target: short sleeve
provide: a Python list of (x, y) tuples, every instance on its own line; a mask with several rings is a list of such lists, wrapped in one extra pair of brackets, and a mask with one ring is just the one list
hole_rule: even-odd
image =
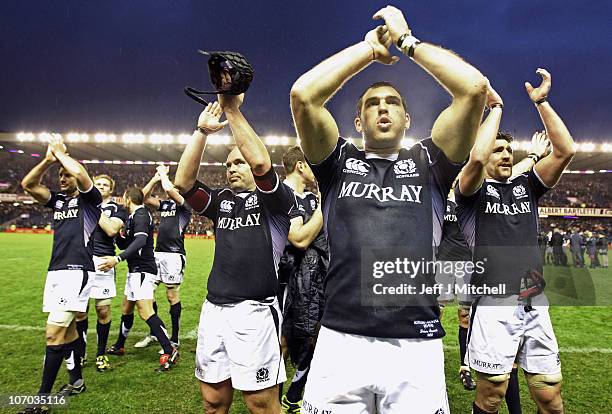
[(125, 208), (117, 204), (117, 208), (111, 212), (111, 214), (110, 218), (117, 218), (121, 220), (124, 224), (126, 223), (128, 218), (128, 214)]
[(92, 186), (89, 190), (84, 192), (79, 189), (80, 197), (85, 203), (98, 207), (103, 202), (101, 194), (97, 188), (92, 184)]
[(533, 192), (536, 198), (539, 199), (547, 192), (552, 188), (545, 185), (537, 174), (536, 170), (537, 169), (533, 168), (525, 174), (528, 180), (528, 184), (530, 188)]
[(254, 176), (257, 192), (268, 210), (283, 214), (288, 214), (290, 210), (295, 204), (295, 198), (293, 192), (286, 184), (282, 183), (272, 167), (267, 173), (261, 176)]
[(217, 221), (218, 212), (220, 201), (219, 193), (224, 190), (212, 189), (200, 181), (196, 181), (193, 187), (188, 191), (182, 195), (186, 202), (197, 214), (207, 217), (215, 222)]
[(51, 196), (50, 197), (46, 204), (43, 206), (53, 209), (55, 209), (55, 205), (57, 201), (61, 200), (63, 198), (60, 194), (59, 196), (60, 193), (54, 191), (50, 191)]
[(422, 148), (424, 148), (428, 159), (427, 160), (430, 167), (430, 173), (433, 177), (435, 183), (438, 187), (441, 193), (446, 196), (450, 190), (455, 179), (465, 164), (465, 162), (459, 163), (455, 163), (449, 160), (444, 153), (434, 142), (432, 138), (428, 138), (419, 142)]

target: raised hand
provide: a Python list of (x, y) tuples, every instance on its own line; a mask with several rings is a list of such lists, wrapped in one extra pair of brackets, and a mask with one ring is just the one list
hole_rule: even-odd
[(56, 156), (59, 154), (65, 154), (67, 153), (67, 149), (64, 143), (62, 138), (59, 136), (52, 135), (49, 140), (48, 149), (49, 147), (51, 151), (54, 156)]
[(525, 87), (528, 94), (532, 102), (536, 103), (547, 98), (549, 92), (551, 87), (551, 76), (549, 72), (542, 68), (538, 68), (535, 72), (542, 77), (542, 81), (539, 87), (535, 88), (528, 82), (525, 82)]
[(221, 107), (218, 102), (214, 102), (208, 104), (202, 112), (199, 117), (197, 126), (204, 131), (205, 134), (208, 135), (219, 131), (223, 129), (228, 123), (228, 121), (219, 122), (221, 116), (223, 112)]
[(54, 156), (50, 145), (48, 145), (47, 148), (45, 156), (45, 160), (49, 162), (56, 162), (58, 161), (56, 157)]
[(372, 47), (373, 53), (373, 60), (389, 65), (393, 64), (399, 61), (399, 57), (393, 56), (389, 50), (392, 40), (388, 30), (387, 30), (386, 26), (379, 26), (367, 33), (364, 40)]
[(219, 104), (223, 111), (231, 110), (233, 109), (237, 109), (242, 105), (244, 98), (244, 93), (238, 95), (218, 94), (218, 100)]
[(384, 19), (386, 27), (387, 27), (393, 42), (396, 46), (399, 39), (403, 34), (411, 32), (403, 14), (400, 10), (392, 6), (386, 6), (378, 11), (373, 15), (373, 19)]
[(546, 155), (547, 152), (550, 147), (550, 142), (547, 135), (545, 130), (541, 131), (536, 131), (532, 137), (530, 149), (530, 153), (534, 153), (540, 158)]
[(168, 166), (164, 165), (158, 165), (156, 169), (156, 176), (160, 177), (164, 175), (168, 175), (169, 170)]

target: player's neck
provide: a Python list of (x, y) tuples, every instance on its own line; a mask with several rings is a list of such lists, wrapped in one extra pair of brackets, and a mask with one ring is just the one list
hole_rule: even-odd
[(142, 207), (144, 207), (144, 205), (140, 205), (130, 204), (129, 208), (130, 212), (130, 214), (132, 214), (138, 209)]
[(107, 204), (110, 200), (111, 202), (111, 197), (109, 196), (105, 198), (103, 198), (102, 202), (103, 204)]
[(303, 194), (306, 186), (302, 178), (296, 173), (292, 173), (286, 177), (285, 181), (293, 190), (299, 194)]

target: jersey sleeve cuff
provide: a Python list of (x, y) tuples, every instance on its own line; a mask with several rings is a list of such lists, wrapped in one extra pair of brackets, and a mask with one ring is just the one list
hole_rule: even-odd
[(258, 176), (254, 175), (255, 184), (260, 191), (264, 193), (271, 193), (275, 192), (278, 188), (280, 181), (278, 176), (272, 166), (269, 171), (262, 176)]
[(188, 191), (182, 195), (184, 199), (191, 207), (196, 213), (201, 214), (205, 212), (209, 206), (211, 202), (212, 198), (210, 193), (206, 190), (204, 185), (200, 182), (196, 181), (193, 187)]
[(531, 171), (533, 171), (534, 176), (535, 176), (542, 186), (543, 186), (548, 189), (552, 189), (554, 187), (549, 186), (545, 183), (543, 181), (537, 172), (535, 165), (534, 166)]

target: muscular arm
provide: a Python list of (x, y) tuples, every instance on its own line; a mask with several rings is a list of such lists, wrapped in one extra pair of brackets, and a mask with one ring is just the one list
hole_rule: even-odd
[(124, 225), (123, 221), (116, 217), (109, 218), (105, 214), (101, 214), (99, 219), (98, 224), (107, 236), (111, 237), (115, 237), (119, 232)]
[(339, 134), (338, 127), (334, 119), (325, 106), (328, 100), (350, 79), (374, 61), (386, 64), (393, 64), (399, 59), (391, 55), (387, 49), (391, 39), (385, 28), (380, 26), (366, 34), (365, 40), (343, 50), (325, 60), (301, 76), (293, 85), (290, 95), (290, 103), (297, 134), (300, 139), (302, 148), (308, 160), (313, 163), (318, 163), (324, 160), (333, 150), (337, 142)]
[(469, 159), (462, 171), (459, 180), (459, 187), (462, 194), (468, 196), (473, 194), (481, 187), (485, 177), (485, 167), (493, 150), (502, 114), (502, 107), (493, 107), (489, 114), (478, 130), (476, 140), (474, 145), (470, 152)]
[(540, 161), (534, 166), (535, 171), (544, 184), (549, 187), (553, 187), (557, 183), (565, 168), (571, 161), (575, 154), (574, 143), (572, 136), (562, 120), (547, 101), (537, 104), (539, 102), (546, 99), (551, 86), (551, 76), (546, 70), (539, 68), (536, 72), (541, 75), (543, 79), (541, 84), (538, 88), (534, 88), (528, 83), (524, 84), (531, 99), (536, 105), (552, 147), (551, 153)]
[[(474, 142), (483, 112), (488, 81), (478, 70), (450, 51), (430, 44), (422, 43), (414, 48), (413, 60), (439, 82), (452, 97), (452, 104), (440, 114), (434, 124), (432, 131), (432, 137), (435, 144), (442, 149), (448, 159), (455, 162), (461, 162), (466, 159)], [(393, 41), (396, 45), (402, 35), (412, 33), (401, 11), (391, 5), (379, 10), (374, 16), (375, 19), (384, 19)], [(408, 53), (408, 49), (403, 49), (404, 53)]]
[(227, 96), (219, 95), (219, 101), (224, 111), (237, 146), (242, 155), (251, 168), (252, 171), (255, 176), (262, 176), (270, 170), (272, 165), (267, 149), (259, 137), (250, 125), (240, 110), (241, 96)]
[(160, 203), (159, 198), (151, 196), (156, 184), (161, 180), (158, 174), (155, 174), (150, 180), (142, 189), (144, 197), (144, 202), (146, 206), (155, 210), (159, 209)]
[(38, 164), (22, 179), (21, 184), (25, 191), (35, 199), (38, 203), (44, 204), (48, 202), (51, 196), (50, 190), (45, 186), (41, 182), (42, 177), (53, 164), (55, 160), (46, 157)]
[(293, 246), (302, 250), (306, 250), (318, 235), (323, 225), (323, 217), (320, 205), (314, 212), (308, 223), (304, 223), (302, 217), (298, 217), (291, 219), (291, 223), (288, 236), (288, 239)]

